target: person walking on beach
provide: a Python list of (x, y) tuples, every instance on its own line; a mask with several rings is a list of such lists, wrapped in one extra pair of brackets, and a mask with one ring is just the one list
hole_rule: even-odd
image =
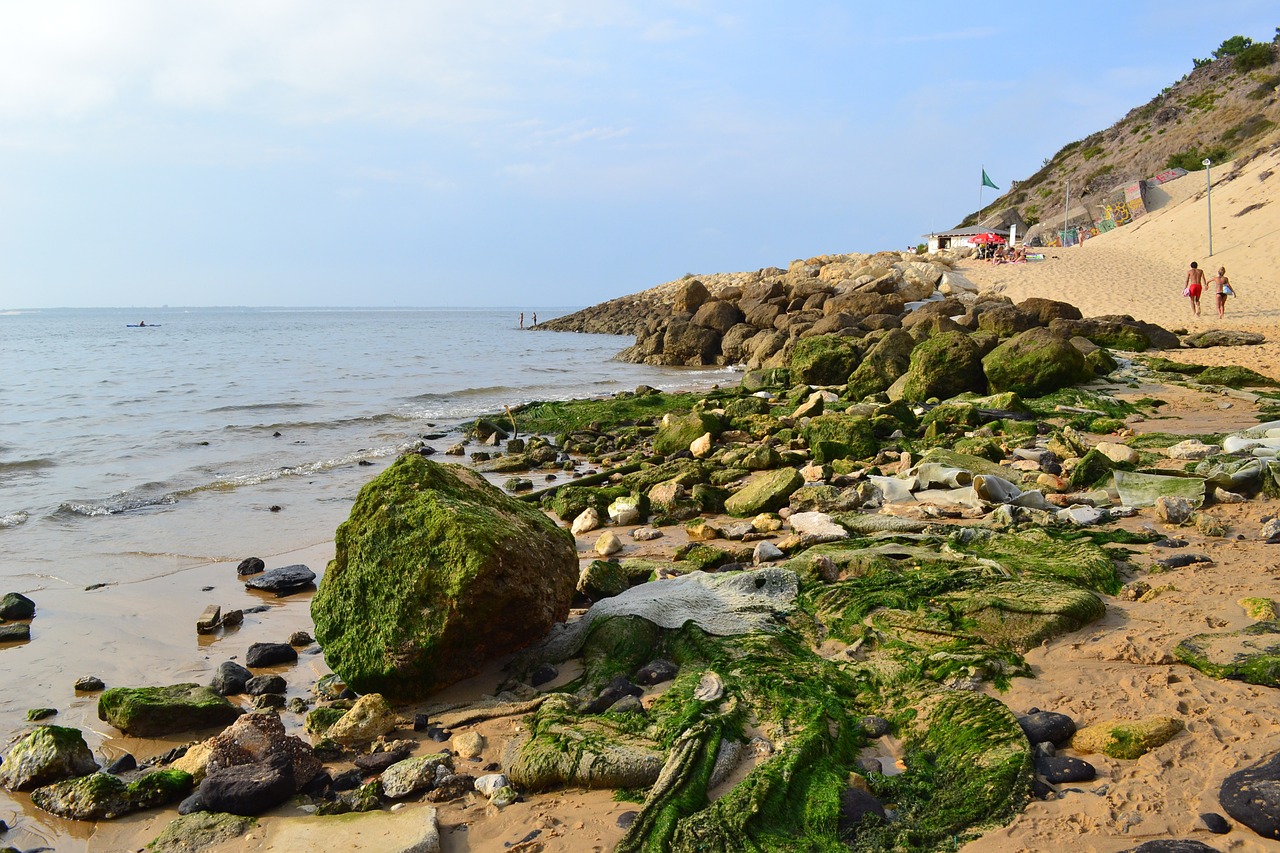
[(1193, 312), (1198, 318), (1200, 315), (1200, 301), (1205, 281), (1204, 272), (1198, 268), (1197, 262), (1192, 261), (1186, 277), (1186, 287), (1184, 293), (1190, 300)]
[(1235, 291), (1231, 286), (1228, 278), (1225, 273), (1225, 267), (1220, 267), (1217, 275), (1213, 280), (1214, 290), (1216, 297), (1217, 312), (1220, 319), (1224, 318), (1224, 312), (1226, 301), (1228, 296), (1235, 296)]

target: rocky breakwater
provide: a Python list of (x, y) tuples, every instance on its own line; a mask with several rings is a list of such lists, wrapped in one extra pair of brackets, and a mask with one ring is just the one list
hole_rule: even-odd
[(793, 262), (787, 269), (767, 268), (755, 272), (689, 277), (580, 311), (540, 326), (555, 330), (636, 334), (636, 343), (619, 354), (619, 360), (656, 365), (695, 366), (742, 364), (751, 369), (786, 366), (803, 339), (834, 336), (851, 339), (854, 350), (865, 353), (887, 330), (912, 329), (921, 322), (970, 332), (989, 331), (1003, 337), (1042, 326), (1064, 339), (1079, 337), (1098, 345), (1128, 351), (1177, 348), (1180, 340), (1166, 329), (1125, 316), (1083, 318), (1077, 309), (1035, 298), (1015, 307), (1006, 297), (978, 293), (978, 288), (953, 268), (968, 250), (923, 255), (891, 252), (821, 256)]

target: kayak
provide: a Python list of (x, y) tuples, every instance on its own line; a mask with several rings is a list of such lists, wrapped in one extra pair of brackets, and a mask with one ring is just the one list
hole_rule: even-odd
[(126, 327), (131, 328), (158, 328), (163, 324), (148, 324), (144, 325), (138, 324), (126, 324)]

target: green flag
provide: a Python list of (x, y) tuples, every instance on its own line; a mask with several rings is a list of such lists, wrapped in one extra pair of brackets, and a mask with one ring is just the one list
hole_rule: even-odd
[(999, 189), (991, 180), (985, 171), (985, 167), (982, 171), (982, 186), (991, 188), (995, 189)]

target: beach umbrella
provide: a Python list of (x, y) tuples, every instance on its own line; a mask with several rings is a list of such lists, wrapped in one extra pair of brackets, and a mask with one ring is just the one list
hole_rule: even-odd
[(1007, 242), (1005, 238), (995, 233), (988, 232), (977, 235), (971, 238), (971, 242), (978, 243), (1003, 243)]

